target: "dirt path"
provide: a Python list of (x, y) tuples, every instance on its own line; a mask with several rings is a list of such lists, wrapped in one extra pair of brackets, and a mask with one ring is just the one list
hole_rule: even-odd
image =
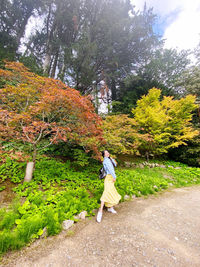
[(121, 266), (125, 267), (134, 266), (146, 267), (144, 266), (162, 267), (173, 266), (200, 267), (200, 186), (187, 188), (177, 189), (144, 199), (140, 198), (120, 204), (116, 209), (118, 214), (111, 214), (105, 211), (103, 219), (100, 224), (96, 223), (95, 218), (88, 219), (77, 224), (71, 228), (68, 234), (62, 233), (58, 236), (35, 242), (31, 246), (19, 251), (6, 256), (0, 266), (25, 267), (65, 267), (69, 266), (76, 267), (82, 266), (107, 267)]

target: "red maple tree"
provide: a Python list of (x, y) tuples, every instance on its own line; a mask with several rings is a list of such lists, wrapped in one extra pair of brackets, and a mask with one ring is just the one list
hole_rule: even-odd
[(93, 151), (95, 156), (99, 157), (98, 147), (103, 141), (101, 125), (103, 120), (96, 114), (92, 103), (88, 96), (81, 96), (78, 91), (69, 87), (60, 81), (53, 79), (39, 76), (29, 71), (23, 64), (16, 62), (6, 62), (5, 69), (0, 69), (0, 77), (4, 85), (0, 90), (0, 137), (4, 140), (19, 140), (31, 144), (33, 155), (33, 162), (35, 162), (37, 151), (42, 140), (48, 141), (47, 146), (60, 141), (68, 142), (69, 141), (81, 145), (88, 151)]

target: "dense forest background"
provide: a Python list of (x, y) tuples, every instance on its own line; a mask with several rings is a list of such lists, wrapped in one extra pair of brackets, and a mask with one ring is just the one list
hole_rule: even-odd
[[(166, 49), (164, 45), (165, 41), (155, 30), (157, 16), (153, 13), (153, 9), (147, 9), (146, 5), (142, 10), (136, 12), (134, 7), (129, 0), (66, 0), (2, 0), (0, 6), (0, 65), (4, 66), (5, 60), (21, 62), (33, 72), (41, 76), (59, 79), (67, 85), (76, 89), (83, 95), (90, 95), (97, 113), (126, 114), (133, 118), (132, 110), (136, 107), (137, 101), (153, 87), (161, 89), (161, 96), (172, 96), (177, 100), (189, 94), (196, 95), (196, 104), (199, 105), (200, 97), (200, 45), (193, 51), (186, 50)], [(198, 135), (188, 143), (189, 146), (181, 146), (177, 149), (168, 152), (170, 156), (187, 162), (189, 158), (195, 157), (193, 164), (197, 164), (196, 159), (200, 151)], [(195, 129), (199, 129), (199, 107), (193, 113), (193, 125)], [(37, 21), (38, 27), (34, 28), (35, 24), (30, 22)], [(27, 37), (28, 30), (32, 32)]]

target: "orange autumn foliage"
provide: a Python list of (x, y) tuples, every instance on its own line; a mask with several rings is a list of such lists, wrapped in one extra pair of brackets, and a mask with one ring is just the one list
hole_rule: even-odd
[(2, 140), (11, 140), (15, 139), (30, 143), (36, 151), (40, 141), (45, 139), (49, 141), (48, 145), (61, 141), (75, 143), (81, 145), (87, 150), (93, 151), (97, 158), (99, 154), (98, 147), (104, 142), (101, 126), (102, 122), (100, 117), (96, 114), (93, 105), (87, 96), (81, 96), (78, 91), (69, 87), (60, 81), (53, 79), (39, 76), (29, 71), (23, 64), (15, 62), (6, 62), (5, 69), (0, 69), (0, 78), (4, 83), (4, 87), (0, 89), (0, 136)]

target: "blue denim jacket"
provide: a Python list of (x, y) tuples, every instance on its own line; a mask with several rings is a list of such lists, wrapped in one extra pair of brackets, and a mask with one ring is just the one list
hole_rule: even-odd
[(108, 157), (104, 157), (103, 166), (106, 172), (106, 174), (111, 174), (115, 180), (116, 178), (116, 176), (114, 168), (112, 162), (113, 162), (115, 166), (117, 165), (115, 161), (113, 159), (111, 163), (111, 161)]

